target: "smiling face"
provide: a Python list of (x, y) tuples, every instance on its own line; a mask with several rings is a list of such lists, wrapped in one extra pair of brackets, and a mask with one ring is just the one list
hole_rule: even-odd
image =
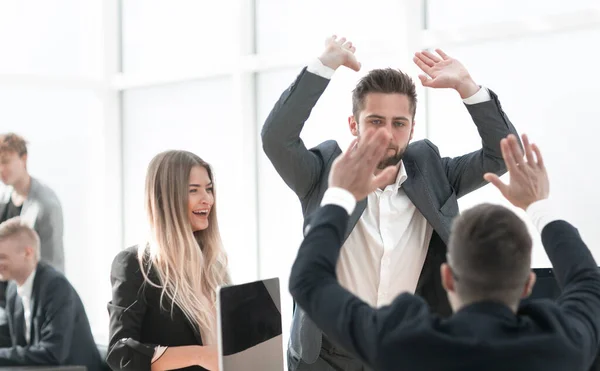
[(188, 197), (188, 212), (191, 225), (194, 232), (207, 229), (209, 225), (209, 217), (211, 209), (214, 204), (213, 185), (207, 170), (202, 166), (195, 166), (190, 170)]

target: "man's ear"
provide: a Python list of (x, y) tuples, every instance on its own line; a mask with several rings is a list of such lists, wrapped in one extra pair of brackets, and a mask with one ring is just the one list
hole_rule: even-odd
[(415, 122), (413, 118), (412, 125), (409, 139), (409, 143), (413, 138), (415, 125), (416, 125), (416, 120)]
[(359, 133), (358, 128), (358, 124), (353, 115), (352, 115), (348, 117), (348, 122), (351, 133), (353, 136), (357, 137)]
[(444, 288), (447, 292), (455, 292), (454, 278), (452, 274), (452, 271), (450, 267), (447, 263), (442, 263), (441, 267), (440, 265), (440, 270), (441, 274), (442, 284)]
[(536, 275), (532, 270), (529, 275), (522, 294), (522, 298), (526, 298), (531, 295), (534, 286), (536, 281)]

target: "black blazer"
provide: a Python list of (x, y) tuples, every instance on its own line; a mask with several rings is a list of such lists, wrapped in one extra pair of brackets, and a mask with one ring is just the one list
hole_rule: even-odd
[[(167, 346), (202, 345), (202, 340), (198, 328), (188, 321), (180, 308), (174, 306), (172, 316), (170, 311), (171, 305), (167, 304), (161, 308), (160, 301), (161, 290), (145, 282), (144, 277), (140, 269), (137, 245), (120, 252), (113, 261), (111, 269), (112, 300), (108, 303), (109, 319), (109, 332), (110, 338), (107, 362), (113, 370), (150, 370), (156, 345)], [(159, 283), (156, 274), (151, 271), (149, 276), (153, 282)], [(185, 368), (191, 370), (206, 370), (198, 366)]]
[(32, 288), (31, 309), (30, 342), (28, 346), (25, 337), (25, 322), (23, 304), (17, 293), (17, 287), (15, 282), (10, 282), (6, 291), (7, 301), (6, 309), (12, 347), (0, 348), (0, 366), (35, 365), (43, 366), (60, 365), (79, 365), (86, 366), (88, 371), (102, 371), (102, 364), (98, 349), (94, 341), (87, 316), (79, 296), (68, 280), (63, 275), (48, 264), (39, 262)]
[(337, 282), (335, 268), (349, 217), (344, 209), (335, 205), (327, 205), (319, 210), (301, 247), (291, 273), (290, 290), (295, 300), (325, 333), (376, 370), (481, 371), (588, 370), (596, 354), (600, 339), (600, 273), (590, 252), (573, 226), (563, 221), (550, 222), (542, 231), (542, 241), (554, 268), (557, 280), (562, 288), (562, 293), (556, 302), (548, 300), (532, 300), (522, 304), (516, 316), (507, 306), (492, 302), (480, 302), (465, 307), (445, 320), (432, 313), (423, 298), (409, 294), (400, 294), (390, 306), (374, 309), (341, 287)]

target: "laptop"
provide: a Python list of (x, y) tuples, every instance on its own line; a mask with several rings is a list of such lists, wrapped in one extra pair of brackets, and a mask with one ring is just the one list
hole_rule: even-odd
[(218, 350), (220, 371), (244, 371), (249, 370), (284, 371), (284, 364), (280, 291), (279, 278), (272, 278), (238, 285), (223, 286), (219, 288), (217, 295)]

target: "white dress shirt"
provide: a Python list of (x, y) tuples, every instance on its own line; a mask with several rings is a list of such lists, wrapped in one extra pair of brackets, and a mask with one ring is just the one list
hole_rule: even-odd
[[(401, 162), (396, 182), (369, 195), (366, 209), (341, 249), (336, 271), (340, 285), (374, 307), (378, 307), (389, 304), (399, 294), (403, 292), (414, 293), (427, 253), (433, 230), (431, 226), (405, 193), (401, 186), (407, 177), (403, 163)], [(328, 79), (333, 76), (334, 70), (323, 65), (318, 58), (307, 66), (307, 71)], [(489, 92), (486, 88), (481, 88), (476, 94), (463, 100), (464, 104), (477, 104), (491, 99)], [(331, 196), (339, 201), (339, 191), (327, 190), (321, 204), (332, 203)]]
[(28, 344), (30, 341), (31, 317), (32, 316), (31, 309), (31, 300), (34, 280), (36, 274), (36, 270), (33, 271), (26, 280), (21, 286), (17, 285), (17, 293), (21, 300), (23, 305), (24, 310), (25, 334), (25, 338)]

